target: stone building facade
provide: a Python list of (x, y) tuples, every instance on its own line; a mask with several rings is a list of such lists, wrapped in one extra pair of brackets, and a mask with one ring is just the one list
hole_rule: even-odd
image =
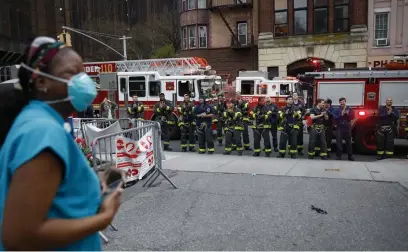
[(375, 67), (383, 67), (391, 61), (408, 62), (408, 14), (408, 0), (369, 0), (368, 9), (368, 60), (368, 66)]
[(295, 76), (301, 73), (314, 70), (314, 66), (310, 63), (310, 59), (315, 59), (321, 62), (321, 66), (333, 68), (346, 68), (367, 67), (367, 42), (368, 38), (367, 29), (367, 0), (275, 0), (267, 2), (260, 12), (260, 32), (258, 44), (259, 52), (259, 70), (269, 72), (270, 76)]

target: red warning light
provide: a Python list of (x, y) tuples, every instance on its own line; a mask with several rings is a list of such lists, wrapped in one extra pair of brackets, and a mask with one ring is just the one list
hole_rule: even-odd
[(313, 62), (311, 63), (315, 64), (319, 63), (319, 61), (315, 59), (311, 61)]

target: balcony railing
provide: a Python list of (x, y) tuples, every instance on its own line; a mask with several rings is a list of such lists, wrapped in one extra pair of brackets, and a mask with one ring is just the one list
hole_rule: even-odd
[(240, 35), (232, 36), (231, 34), (231, 48), (234, 49), (240, 49), (249, 48), (253, 46), (254, 44), (254, 37), (252, 34), (249, 34), (245, 35)]
[(254, 0), (210, 0), (209, 3), (209, 9), (223, 8), (227, 8), (252, 7), (252, 1)]

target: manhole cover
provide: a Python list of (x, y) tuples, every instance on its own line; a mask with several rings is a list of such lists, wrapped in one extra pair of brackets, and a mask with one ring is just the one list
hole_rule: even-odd
[(339, 172), (341, 170), (339, 169), (325, 169), (325, 171), (335, 171)]

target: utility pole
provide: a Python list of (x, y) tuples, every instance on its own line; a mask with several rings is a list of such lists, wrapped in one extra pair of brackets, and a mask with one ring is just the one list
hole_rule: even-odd
[[(67, 26), (66, 10), (66, 4), (65, 0), (61, 0), (62, 2), (62, 7), (63, 5), (62, 9), (63, 13), (64, 26)], [(65, 30), (63, 30), (63, 37), (64, 41), (67, 41)]]
[(126, 42), (127, 39), (131, 39), (131, 37), (126, 37), (128, 36), (123, 35), (123, 37), (119, 39), (122, 40), (123, 40), (123, 55), (125, 62), (127, 59), (127, 42), (126, 44), (127, 40)]

